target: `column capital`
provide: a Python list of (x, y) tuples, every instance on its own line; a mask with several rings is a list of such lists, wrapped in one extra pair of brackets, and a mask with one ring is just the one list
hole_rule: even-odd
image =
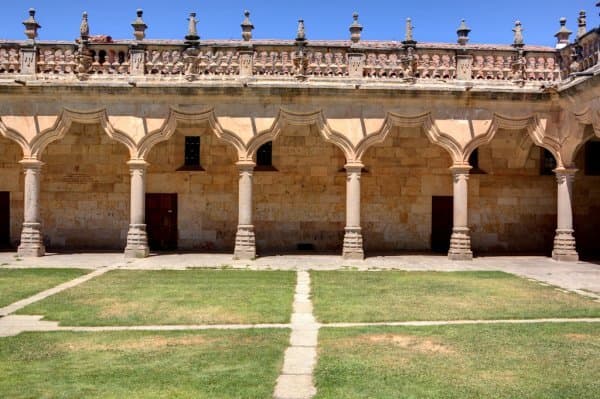
[(360, 162), (349, 162), (343, 167), (346, 169), (347, 173), (361, 173), (364, 168), (364, 164)]
[(133, 159), (127, 162), (128, 167), (129, 165), (130, 170), (146, 170), (146, 169), (149, 165), (149, 163), (142, 159)]
[(578, 171), (578, 169), (574, 168), (570, 168), (560, 167), (553, 170), (553, 171), (557, 176), (560, 175), (568, 176), (569, 175), (575, 175)]
[(469, 163), (465, 163), (463, 164), (455, 164), (453, 165), (449, 168), (454, 175), (468, 175), (473, 167), (468, 164)]
[(235, 162), (237, 167), (240, 172), (253, 172), (256, 165), (256, 163), (252, 161), (246, 160), (242, 161)]
[(33, 158), (26, 158), (18, 162), (26, 169), (30, 169), (39, 170), (44, 164), (43, 162), (37, 159)]

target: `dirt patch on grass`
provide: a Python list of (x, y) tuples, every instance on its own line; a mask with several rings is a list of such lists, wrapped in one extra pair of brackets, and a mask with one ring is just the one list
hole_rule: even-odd
[(428, 354), (454, 354), (455, 350), (451, 346), (434, 341), (433, 339), (408, 335), (390, 334), (369, 334), (343, 340), (336, 342), (337, 345), (351, 347), (356, 345), (357, 341), (363, 345), (370, 345), (374, 344), (387, 345), (400, 348), (419, 353)]
[(69, 351), (135, 351), (141, 350), (145, 351), (160, 350), (168, 347), (185, 346), (196, 346), (205, 345), (215, 340), (209, 339), (203, 336), (167, 337), (156, 336), (154, 337), (144, 337), (137, 339), (131, 339), (109, 343), (86, 341), (71, 342), (58, 345), (58, 349)]
[(570, 333), (569, 334), (565, 334), (565, 337), (571, 340), (576, 341), (584, 341), (591, 340), (592, 338), (592, 336), (588, 334)]

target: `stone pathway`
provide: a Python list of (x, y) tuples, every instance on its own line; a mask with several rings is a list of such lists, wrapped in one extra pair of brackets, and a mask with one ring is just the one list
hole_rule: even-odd
[(274, 394), (274, 399), (310, 399), (317, 393), (313, 380), (313, 370), (316, 364), (317, 356), (317, 346), (319, 326), (313, 314), (313, 306), (310, 297), (310, 277), (308, 271), (299, 271), (293, 307), (292, 321), (291, 325), (292, 329), (289, 348), (285, 351), (283, 370), (278, 379)]

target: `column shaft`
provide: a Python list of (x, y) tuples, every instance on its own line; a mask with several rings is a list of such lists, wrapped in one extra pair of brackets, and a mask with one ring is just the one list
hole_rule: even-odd
[(42, 257), (45, 253), (45, 249), (43, 241), (43, 236), (41, 228), (39, 204), (40, 184), (40, 176), (43, 163), (37, 160), (24, 160), (20, 162), (24, 168), (24, 220), (21, 238), (21, 242), (18, 249), (18, 255), (26, 257)]
[(364, 254), (361, 223), (361, 192), (360, 183), (363, 164), (346, 164), (347, 178), (346, 203), (346, 223), (343, 247), (343, 257), (346, 259), (364, 259)]
[(553, 259), (560, 261), (566, 261), (575, 262), (580, 259), (576, 250), (576, 243), (574, 235), (572, 203), (572, 190), (576, 169), (570, 169), (560, 168), (555, 170), (558, 185), (557, 188), (557, 228), (554, 242)]
[(240, 162), (237, 164), (239, 171), (239, 189), (238, 226), (235, 245), (234, 255), (234, 259), (241, 259), (250, 260), (256, 258), (256, 249), (254, 228), (253, 221), (253, 200), (252, 196), (253, 184), (253, 173), (255, 165), (253, 162)]
[(131, 181), (130, 194), (130, 223), (127, 238), (127, 245), (125, 251), (125, 256), (129, 258), (141, 258), (149, 256), (149, 250), (145, 220), (145, 180), (147, 164), (144, 160), (133, 160), (128, 163), (130, 170)]
[(450, 248), (448, 256), (450, 260), (472, 260), (473, 256), (471, 248), (470, 233), (468, 222), (468, 186), (469, 172), (471, 167), (467, 165), (456, 165), (451, 168), (453, 175), (453, 191), (454, 195), (453, 202), (453, 229), (450, 244)]

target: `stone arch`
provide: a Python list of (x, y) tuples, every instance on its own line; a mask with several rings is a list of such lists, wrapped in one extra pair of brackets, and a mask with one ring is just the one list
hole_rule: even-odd
[(546, 128), (547, 120), (540, 118), (536, 115), (521, 117), (508, 117), (497, 114), (494, 114), (490, 125), (485, 134), (476, 137), (465, 145), (462, 161), (467, 162), (472, 152), (476, 149), (491, 142), (494, 138), (500, 129), (515, 130), (527, 130), (527, 135), (521, 141), (519, 145), (520, 150), (517, 154), (518, 162), (522, 161), (525, 162), (533, 144), (546, 149), (551, 152), (557, 161), (557, 166), (561, 167), (563, 165), (561, 153), (561, 143), (556, 139), (546, 134)]
[(84, 125), (99, 124), (104, 132), (112, 139), (124, 145), (129, 152), (131, 158), (134, 158), (136, 154), (136, 144), (127, 134), (117, 129), (111, 124), (106, 109), (102, 109), (85, 111), (81, 111), (64, 108), (59, 115), (54, 125), (50, 128), (43, 131), (32, 139), (30, 145), (32, 158), (40, 159), (41, 155), (49, 144), (65, 137), (65, 136), (70, 129), (73, 123), (79, 123)]
[(175, 133), (178, 123), (182, 122), (191, 123), (206, 123), (213, 134), (221, 140), (234, 147), (238, 153), (238, 157), (242, 160), (247, 159), (247, 148), (242, 139), (234, 132), (224, 129), (219, 122), (212, 108), (198, 112), (185, 112), (171, 107), (168, 116), (161, 128), (151, 132), (140, 141), (138, 148), (137, 155), (140, 159), (144, 159), (155, 145), (161, 142), (166, 141)]
[(449, 134), (441, 131), (436, 124), (430, 112), (424, 114), (413, 116), (405, 116), (390, 112), (387, 114), (382, 126), (378, 131), (362, 139), (357, 146), (356, 151), (356, 160), (360, 162), (363, 156), (368, 149), (373, 146), (384, 142), (394, 127), (421, 127), (430, 142), (443, 148), (449, 153), (454, 163), (460, 163), (464, 158), (462, 149), (460, 143)]
[(7, 126), (2, 120), (0, 117), (0, 135), (18, 144), (22, 150), (23, 158), (31, 158), (31, 149), (29, 144), (26, 138), (22, 134), (15, 130)]
[(332, 129), (329, 125), (323, 111), (318, 111), (303, 113), (289, 111), (281, 108), (270, 129), (260, 132), (249, 141), (247, 148), (247, 159), (250, 160), (255, 156), (257, 150), (264, 144), (270, 141), (274, 141), (287, 126), (310, 126), (314, 125), (323, 139), (341, 149), (348, 162), (353, 162), (356, 158), (354, 148), (352, 144), (345, 135)]

